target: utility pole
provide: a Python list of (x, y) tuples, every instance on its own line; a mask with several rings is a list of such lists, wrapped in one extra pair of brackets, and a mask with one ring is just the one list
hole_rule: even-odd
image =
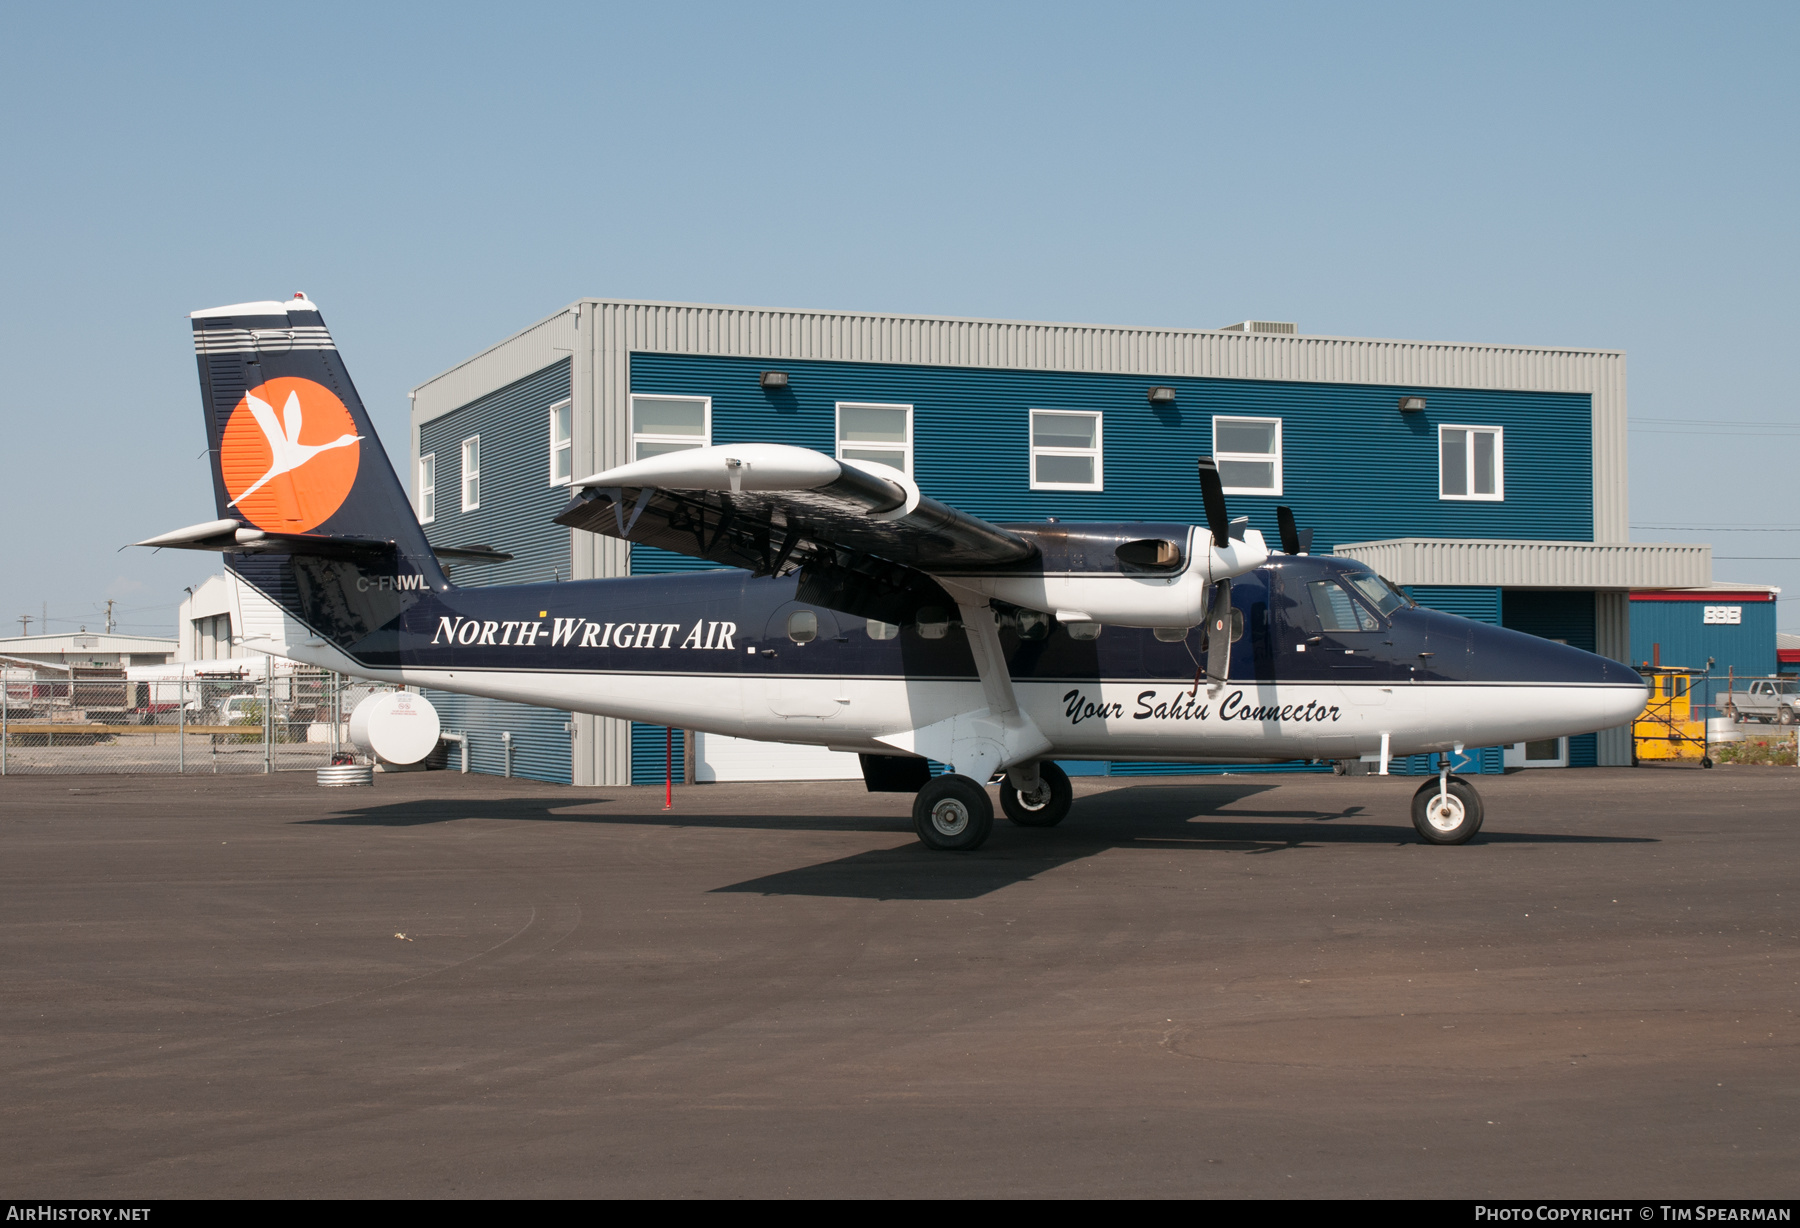
[(113, 608), (115, 603), (115, 599), (107, 599), (106, 604), (106, 613), (105, 630), (108, 635), (112, 634), (114, 630)]
[(28, 615), (23, 615), (18, 618), (21, 624), (21, 636), (25, 637), (29, 635), (29, 623), (32, 621)]

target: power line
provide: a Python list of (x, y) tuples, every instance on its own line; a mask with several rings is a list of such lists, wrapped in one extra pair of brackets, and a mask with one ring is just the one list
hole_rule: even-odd
[(1687, 531), (1732, 532), (1793, 532), (1800, 531), (1800, 526), (1733, 526), (1718, 524), (1640, 524), (1634, 523), (1630, 527), (1634, 529), (1655, 530)]
[(1637, 423), (1668, 423), (1690, 425), (1765, 426), (1794, 427), (1800, 424), (1790, 421), (1777, 422), (1766, 420), (1707, 420), (1688, 417), (1639, 416), (1630, 420)]

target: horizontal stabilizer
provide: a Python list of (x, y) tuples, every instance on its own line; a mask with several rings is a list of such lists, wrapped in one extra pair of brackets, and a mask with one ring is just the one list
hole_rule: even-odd
[[(344, 558), (383, 556), (393, 553), (396, 544), (391, 540), (335, 535), (277, 533), (251, 528), (236, 520), (223, 519), (191, 526), (130, 544), (139, 547), (208, 550), (236, 553), (277, 553)], [(452, 563), (503, 563), (515, 557), (484, 545), (431, 548), (438, 559)]]
[(359, 558), (390, 555), (396, 544), (391, 540), (333, 535), (279, 533), (248, 527), (236, 520), (223, 519), (187, 527), (131, 544), (144, 547), (207, 550), (244, 554), (278, 553), (338, 558)]
[(500, 563), (512, 561), (513, 555), (484, 546), (471, 544), (457, 547), (433, 546), (433, 552), (440, 561), (446, 563)]

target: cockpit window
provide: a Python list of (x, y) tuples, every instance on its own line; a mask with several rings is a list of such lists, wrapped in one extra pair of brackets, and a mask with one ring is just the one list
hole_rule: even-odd
[(1343, 586), (1334, 580), (1310, 581), (1306, 586), (1309, 598), (1323, 631), (1331, 632), (1379, 630), (1379, 623), (1369, 611), (1353, 599)]
[(1372, 573), (1352, 573), (1345, 576), (1358, 592), (1373, 604), (1384, 617), (1390, 615), (1397, 609), (1412, 603), (1386, 581)]

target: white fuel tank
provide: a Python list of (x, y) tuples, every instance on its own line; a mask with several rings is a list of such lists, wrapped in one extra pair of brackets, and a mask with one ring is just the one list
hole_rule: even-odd
[(387, 762), (401, 765), (418, 763), (427, 757), (439, 742), (441, 731), (439, 717), (432, 705), (421, 695), (409, 692), (388, 692), (369, 696), (354, 708), (349, 724), (350, 741), (358, 748), (372, 752)]

